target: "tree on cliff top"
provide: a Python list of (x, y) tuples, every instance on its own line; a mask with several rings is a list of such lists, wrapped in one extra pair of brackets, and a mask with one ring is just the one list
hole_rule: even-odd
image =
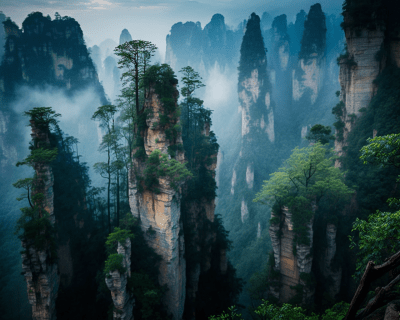
[[(50, 144), (48, 140), (50, 132), (50, 125), (57, 126), (57, 119), (60, 115), (49, 107), (37, 107), (23, 113), (30, 118), (30, 126), (37, 131), (39, 137), (33, 137), (30, 147), (31, 152), (23, 161), (17, 162), (16, 166), (27, 165), (31, 167), (36, 171), (34, 178), (21, 179), (12, 185), (17, 188), (22, 188), (27, 190), (27, 196), (30, 207), (21, 208), (22, 214), (17, 222), (15, 232), (28, 249), (31, 245), (37, 250), (48, 250), (50, 254), (50, 259), (53, 264), (57, 256), (56, 249), (54, 227), (50, 221), (49, 212), (45, 209), (44, 180), (47, 177), (38, 177), (43, 169), (42, 165), (48, 165), (56, 159), (58, 152), (58, 148), (51, 148)], [(30, 195), (30, 190), (34, 190), (34, 195)], [(25, 196), (17, 200), (22, 200)]]
[(354, 192), (344, 184), (344, 176), (340, 169), (333, 166), (336, 157), (332, 154), (332, 150), (327, 149), (319, 142), (313, 145), (300, 149), (297, 146), (293, 151), (292, 155), (285, 161), (285, 165), (275, 172), (270, 175), (270, 179), (265, 181), (261, 191), (258, 193), (253, 201), (263, 203), (275, 208), (275, 214), (280, 214), (280, 209), (284, 206), (288, 206), (292, 212), (292, 217), (297, 240), (297, 243), (308, 244), (309, 240), (307, 237), (305, 227), (309, 222), (313, 215), (312, 207), (313, 203), (317, 204), (324, 197), (329, 197), (333, 206), (342, 198)]
[[(157, 48), (155, 45), (148, 41), (140, 40), (133, 40), (124, 43), (116, 47), (115, 54), (120, 57), (118, 64), (120, 68), (124, 70), (122, 76), (124, 88), (123, 90), (123, 94), (134, 95), (135, 100), (136, 114), (139, 115), (140, 111), (140, 104), (139, 89), (144, 76), (150, 63), (150, 60)], [(133, 87), (134, 92), (131, 91)]]

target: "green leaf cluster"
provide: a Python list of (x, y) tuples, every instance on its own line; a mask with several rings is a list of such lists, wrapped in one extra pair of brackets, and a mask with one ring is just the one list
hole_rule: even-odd
[(168, 179), (172, 188), (178, 190), (180, 183), (186, 179), (192, 176), (192, 173), (187, 169), (185, 165), (174, 159), (168, 159), (168, 155), (161, 153), (161, 151), (157, 149), (150, 154), (146, 160), (146, 167), (144, 171), (144, 182), (146, 186), (149, 190), (157, 191), (159, 186), (159, 178), (164, 177)]
[(54, 227), (50, 221), (48, 212), (44, 210), (40, 211), (37, 205), (33, 207), (25, 207), (20, 209), (22, 213), (16, 224), (16, 229), (15, 234), (17, 234), (19, 239), (25, 242), (27, 249), (31, 246), (40, 251), (49, 249), (51, 262), (54, 262), (57, 257), (56, 250), (55, 231)]
[(364, 220), (357, 218), (353, 225), (352, 232), (357, 231), (359, 237), (349, 236), (351, 249), (357, 248), (357, 255), (356, 272), (355, 277), (360, 278), (369, 260), (377, 264), (383, 263), (386, 258), (400, 250), (400, 211), (392, 212), (394, 213), (377, 211), (376, 213), (369, 215), (367, 220)]
[(126, 239), (130, 238), (131, 240), (134, 239), (134, 234), (132, 234), (129, 230), (118, 228), (120, 227), (115, 227), (113, 232), (108, 235), (106, 242), (106, 249), (108, 254), (111, 254), (117, 250), (118, 241), (121, 245), (125, 245)]
[(390, 165), (397, 167), (400, 167), (400, 134), (391, 134), (383, 136), (377, 136), (373, 138), (367, 138), (368, 145), (362, 147), (360, 151), (361, 153), (360, 159), (362, 160), (364, 164), (372, 163), (373, 164), (380, 164), (385, 166)]
[(292, 154), (285, 162), (283, 167), (270, 175), (270, 179), (265, 181), (261, 191), (257, 193), (256, 198), (252, 201), (267, 204), (271, 207), (276, 206), (281, 209), (284, 206), (288, 206), (291, 212), (294, 225), (294, 230), (296, 234), (296, 242), (307, 244), (309, 240), (307, 237), (307, 226), (313, 215), (313, 203), (317, 204), (323, 198), (328, 198), (336, 201), (349, 195), (353, 192), (344, 182), (344, 175), (339, 168), (334, 168), (334, 162), (336, 158), (333, 151), (324, 146), (319, 142), (301, 149), (297, 147), (293, 150)]
[[(306, 311), (303, 308), (291, 305), (286, 303), (281, 306), (279, 306), (272, 304), (264, 300), (254, 311), (258, 318), (264, 320), (342, 320), (345, 316), (349, 306), (349, 304), (342, 302), (335, 305), (331, 308), (326, 310), (323, 315), (317, 315), (313, 313), (308, 315)], [(218, 316), (213, 316), (209, 317), (209, 320), (220, 320), (224, 319), (228, 320), (243, 320), (242, 315), (237, 313), (235, 307), (231, 307), (225, 312)]]
[(45, 148), (36, 148), (38, 149), (33, 149), (29, 155), (22, 161), (17, 162), (16, 166), (27, 165), (32, 167), (36, 164), (47, 164), (53, 162), (56, 158), (58, 153), (58, 149), (56, 148), (51, 149)]
[(30, 126), (34, 126), (46, 132), (49, 130), (49, 126), (51, 125), (55, 126), (59, 123), (58, 122), (57, 118), (61, 116), (61, 114), (57, 113), (50, 107), (36, 107), (32, 109), (24, 112), (24, 115), (29, 116), (31, 122)]
[(126, 268), (122, 264), (124, 257), (122, 254), (114, 253), (112, 254), (110, 254), (105, 262), (105, 267), (104, 271), (106, 275), (109, 275), (109, 273), (117, 270), (121, 274), (122, 274), (126, 272)]

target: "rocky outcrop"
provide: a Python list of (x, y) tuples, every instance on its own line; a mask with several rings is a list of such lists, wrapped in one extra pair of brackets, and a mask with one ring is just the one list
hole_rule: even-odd
[[(345, 32), (347, 47), (347, 52), (339, 59), (340, 67), (340, 75), (339, 80), (341, 88), (340, 99), (344, 104), (340, 118), (344, 125), (342, 134), (342, 138), (335, 141), (335, 150), (339, 155), (343, 155), (343, 148), (347, 145), (346, 140), (355, 122), (355, 118), (358, 117), (362, 108), (367, 108), (377, 89), (374, 81), (382, 69), (383, 59), (375, 59), (383, 46), (385, 37), (384, 30), (379, 28), (372, 30), (365, 29), (356, 31), (348, 27)], [(345, 15), (345, 21), (351, 18)]]
[(233, 171), (231, 183), (231, 195), (234, 195), (240, 201), (238, 205), (240, 209), (242, 224), (252, 215), (251, 203), (249, 203), (249, 195), (237, 197), (235, 193), (237, 184), (241, 191), (246, 190), (248, 194), (259, 188), (259, 183), (255, 184), (255, 176), (265, 173), (265, 168), (264, 164), (260, 165), (256, 160), (262, 157), (262, 154), (273, 145), (275, 138), (274, 106), (271, 100), (271, 93), (270, 84), (267, 72), (267, 59), (260, 27), (260, 19), (254, 12), (250, 17), (247, 23), (246, 30), (240, 50), (241, 54), (239, 66), (239, 75), (238, 92), (240, 105), (241, 119), (241, 148)]
[(188, 22), (184, 23), (180, 22), (173, 25), (170, 32), (166, 38), (166, 50), (165, 61), (177, 72), (182, 68), (189, 65), (199, 72), (204, 77), (211, 68), (217, 63), (222, 69), (235, 65), (238, 57), (237, 54), (243, 32), (243, 28), (239, 27), (236, 31), (230, 30), (225, 23), (224, 17), (220, 14), (215, 14), (207, 25), (203, 29), (200, 22)]
[[(21, 256), (23, 273), (27, 286), (28, 298), (29, 302), (32, 306), (32, 317), (36, 320), (52, 320), (56, 319), (56, 315), (55, 304), (58, 293), (59, 281), (58, 269), (55, 258), (54, 246), (51, 242), (55, 239), (47, 239), (46, 243), (39, 248), (36, 245), (35, 239), (25, 238), (22, 242), (22, 246), (24, 250)], [(43, 194), (44, 198), (42, 202), (36, 204), (40, 216), (45, 211), (49, 214), (48, 218), (53, 226), (55, 222), (53, 199), (53, 186), (54, 182), (52, 170), (49, 164), (37, 162), (33, 164), (36, 176), (33, 183), (35, 187), (32, 196), (39, 194)], [(44, 147), (50, 144), (47, 131), (39, 127), (31, 119), (32, 135), (32, 139), (36, 148), (40, 147)]]
[[(260, 27), (260, 19), (257, 15), (253, 13), (248, 21), (241, 48), (241, 52), (238, 91), (241, 106), (242, 120), (242, 140), (243, 148), (246, 149), (250, 141), (255, 140), (254, 135), (262, 135), (267, 137), (270, 142), (274, 142), (275, 138), (274, 121), (274, 113), (271, 101), (270, 86), (266, 70), (267, 66), (267, 61), (262, 37)], [(242, 149), (242, 154), (247, 151)]]
[(127, 29), (123, 29), (121, 33), (119, 41), (119, 45), (120, 45), (126, 42), (132, 41), (132, 37), (128, 30)]
[(326, 19), (320, 4), (316, 4), (311, 7), (306, 20), (304, 23), (304, 29), (301, 48), (299, 55), (299, 59), (297, 67), (293, 72), (293, 80), (292, 84), (293, 88), (293, 101), (299, 101), (306, 93), (310, 94), (309, 101), (314, 104), (323, 83), (325, 65), (326, 61), (325, 57), (326, 41)]
[(271, 214), (272, 218), (279, 219), (279, 221), (274, 221), (270, 226), (269, 231), (271, 239), (275, 262), (274, 269), (280, 273), (281, 277), (279, 290), (273, 287), (270, 288), (270, 293), (281, 302), (287, 302), (300, 293), (293, 288), (301, 284), (302, 296), (302, 304), (307, 305), (313, 302), (314, 289), (305, 281), (311, 274), (311, 269), (313, 260), (312, 256), (313, 238), (313, 218), (307, 225), (307, 235), (310, 240), (308, 245), (296, 243), (295, 249), (293, 246), (294, 242), (295, 234), (293, 230), (292, 214), (288, 207), (283, 207), (281, 215)]
[(293, 124), (291, 105), (292, 95), (292, 70), (293, 59), (297, 60), (290, 51), (290, 40), (287, 27), (287, 19), (286, 15), (280, 15), (273, 20), (272, 27), (269, 31), (269, 37), (267, 47), (269, 48), (268, 55), (268, 68), (272, 86), (275, 88), (272, 92), (272, 99), (278, 103), (275, 112), (275, 119), (276, 127), (285, 132), (287, 127)]
[(113, 317), (114, 320), (133, 320), (133, 315), (132, 313), (134, 304), (134, 300), (131, 293), (129, 292), (127, 287), (128, 279), (131, 275), (131, 241), (128, 237), (123, 245), (118, 241), (117, 253), (123, 256), (122, 267), (127, 271), (120, 273), (117, 269), (109, 273), (105, 280), (107, 286), (111, 292), (111, 296), (114, 304)]
[[(186, 291), (186, 262), (184, 256), (185, 247), (182, 229), (181, 210), (181, 198), (180, 185), (177, 189), (171, 186), (171, 181), (164, 177), (159, 177), (159, 188), (156, 192), (142, 187), (138, 178), (144, 175), (145, 165), (141, 159), (134, 158), (133, 167), (130, 173), (130, 181), (129, 200), (132, 214), (141, 220), (141, 226), (148, 244), (161, 258), (159, 269), (159, 284), (167, 287), (168, 291), (165, 296), (164, 304), (174, 319), (181, 319), (183, 314)], [(175, 145), (166, 136), (165, 128), (157, 125), (160, 121), (160, 116), (163, 112), (164, 107), (153, 87), (151, 87), (146, 98), (144, 109), (150, 111), (151, 115), (146, 119), (146, 128), (142, 134), (144, 141), (144, 149), (148, 157), (155, 150), (159, 150), (163, 154), (168, 154), (168, 147)], [(183, 151), (177, 150), (174, 158), (182, 164), (185, 160)], [(180, 131), (175, 139), (175, 144), (183, 144)], [(171, 119), (169, 126), (179, 125), (179, 119)], [(176, 94), (174, 93), (176, 103)]]

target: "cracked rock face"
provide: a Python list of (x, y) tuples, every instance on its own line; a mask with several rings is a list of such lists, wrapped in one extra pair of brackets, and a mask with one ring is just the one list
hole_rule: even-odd
[[(181, 196), (180, 190), (174, 190), (167, 179), (159, 178), (160, 192), (156, 193), (146, 189), (139, 193), (135, 172), (143, 176), (144, 164), (138, 159), (134, 159), (133, 168), (130, 173), (130, 180), (129, 201), (132, 213), (136, 217), (140, 217), (142, 230), (144, 231), (147, 242), (162, 258), (159, 269), (159, 282), (161, 286), (166, 285), (168, 289), (164, 303), (168, 311), (173, 315), (174, 319), (181, 319), (183, 314), (186, 291), (186, 264), (184, 256), (184, 242), (182, 228), (180, 200)], [(173, 145), (166, 137), (165, 128), (153, 125), (159, 121), (159, 114), (162, 110), (163, 106), (153, 88), (151, 88), (147, 97), (144, 108), (152, 111), (152, 117), (148, 117), (146, 122), (148, 126), (144, 133), (145, 149), (146, 154), (150, 155), (156, 149), (168, 155), (168, 146)], [(181, 162), (185, 162), (183, 151), (177, 151), (175, 159)], [(174, 143), (182, 145), (182, 139), (180, 133)], [(179, 119), (174, 119), (170, 125), (173, 126), (179, 123)]]
[(114, 306), (113, 317), (114, 320), (133, 320), (133, 313), (134, 300), (131, 294), (128, 290), (127, 285), (128, 279), (131, 275), (130, 267), (131, 265), (131, 241), (128, 237), (123, 245), (118, 242), (117, 253), (123, 255), (123, 259), (122, 264), (126, 271), (122, 274), (117, 270), (110, 272), (108, 277), (106, 277), (105, 281), (107, 286), (111, 292), (111, 294)]
[[(292, 214), (287, 206), (282, 208), (281, 222), (277, 223), (271, 224), (269, 230), (272, 246), (274, 253), (275, 265), (274, 269), (280, 271), (281, 277), (281, 286), (279, 290), (275, 288), (271, 288), (273, 291), (269, 293), (283, 302), (288, 302), (296, 293), (291, 287), (301, 284), (304, 284), (303, 293), (303, 303), (307, 305), (313, 298), (314, 291), (305, 285), (300, 278), (300, 273), (311, 273), (311, 268), (313, 259), (311, 255), (313, 234), (313, 218), (307, 225), (308, 235), (310, 239), (310, 245), (296, 244), (296, 250), (294, 251), (293, 244), (294, 234), (293, 229)], [(271, 218), (278, 217), (275, 213), (271, 213)]]
[[(345, 124), (343, 141), (335, 141), (335, 150), (339, 156), (343, 154), (343, 147), (347, 145), (346, 141), (349, 133), (352, 129), (353, 123), (352, 115), (358, 116), (361, 108), (367, 108), (372, 98), (375, 94), (377, 89), (373, 82), (379, 74), (381, 70), (381, 61), (377, 61), (376, 56), (384, 42), (384, 31), (379, 29), (375, 30), (362, 30), (360, 36), (356, 35), (354, 31), (346, 28), (345, 33), (349, 59), (342, 59), (340, 62), (340, 71), (339, 80), (341, 88), (340, 100), (344, 102), (345, 106), (344, 114), (342, 120)], [(352, 64), (348, 63), (351, 59), (355, 62)]]

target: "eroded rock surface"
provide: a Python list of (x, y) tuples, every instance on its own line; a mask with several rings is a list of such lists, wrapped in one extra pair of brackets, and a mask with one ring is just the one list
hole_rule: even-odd
[(123, 255), (122, 267), (126, 270), (124, 273), (121, 273), (117, 270), (109, 273), (105, 280), (107, 286), (111, 292), (111, 296), (113, 301), (114, 306), (113, 317), (114, 320), (132, 320), (133, 318), (132, 311), (133, 313), (134, 300), (131, 293), (129, 292), (127, 287), (128, 279), (131, 275), (131, 242), (128, 237), (123, 245), (118, 241), (117, 253)]
[[(184, 250), (185, 246), (183, 236), (181, 214), (181, 190), (173, 188), (167, 178), (159, 177), (159, 193), (145, 189), (140, 193), (138, 176), (142, 176), (146, 165), (139, 159), (135, 157), (130, 176), (130, 182), (129, 199), (131, 210), (134, 216), (140, 218), (142, 230), (144, 231), (147, 242), (161, 258), (159, 270), (159, 282), (161, 286), (166, 285), (168, 289), (164, 303), (168, 311), (173, 315), (174, 319), (181, 319), (183, 314), (186, 291), (186, 262), (184, 256)], [(160, 121), (159, 114), (162, 110), (163, 106), (153, 88), (151, 88), (146, 99), (144, 110), (151, 110), (151, 114), (146, 121), (147, 127), (143, 133), (145, 153), (149, 156), (155, 149), (159, 150), (164, 154), (168, 154), (168, 146), (174, 145), (166, 137), (165, 128), (155, 125)], [(175, 159), (183, 163), (185, 159), (183, 151), (177, 150)], [(183, 144), (180, 132), (174, 143)], [(173, 126), (179, 123), (179, 119), (173, 119), (169, 125)]]
[(281, 285), (279, 289), (271, 287), (270, 294), (277, 298), (282, 302), (287, 302), (296, 295), (296, 291), (292, 288), (298, 285), (302, 285), (303, 295), (303, 304), (307, 304), (313, 301), (314, 289), (309, 287), (300, 277), (301, 273), (310, 274), (313, 260), (311, 253), (313, 244), (313, 219), (307, 224), (308, 236), (310, 240), (309, 245), (300, 244), (296, 244), (296, 251), (293, 246), (295, 235), (293, 229), (292, 214), (288, 207), (283, 207), (281, 216), (272, 213), (272, 218), (279, 218), (280, 222), (271, 224), (269, 230), (274, 254), (275, 264), (274, 269), (280, 272), (281, 278)]
[[(25, 278), (27, 285), (28, 298), (29, 302), (32, 306), (32, 317), (36, 320), (56, 320), (56, 315), (55, 304), (58, 293), (59, 282), (60, 282), (57, 265), (54, 258), (54, 252), (52, 252), (51, 244), (45, 244), (43, 248), (37, 248), (33, 239), (25, 239), (22, 243), (25, 252), (21, 254), (22, 262), (22, 272)], [(54, 182), (52, 170), (50, 164), (36, 163), (34, 165), (36, 176), (34, 183), (36, 187), (33, 195), (40, 193), (44, 195), (43, 203), (38, 204), (39, 211), (43, 210), (48, 213), (50, 222), (54, 225), (55, 221), (53, 199), (54, 201), (53, 188)], [(35, 125), (34, 121), (31, 120), (32, 134), (32, 138), (35, 142), (35, 146), (40, 147), (49, 145), (49, 138), (47, 132), (42, 130)]]

